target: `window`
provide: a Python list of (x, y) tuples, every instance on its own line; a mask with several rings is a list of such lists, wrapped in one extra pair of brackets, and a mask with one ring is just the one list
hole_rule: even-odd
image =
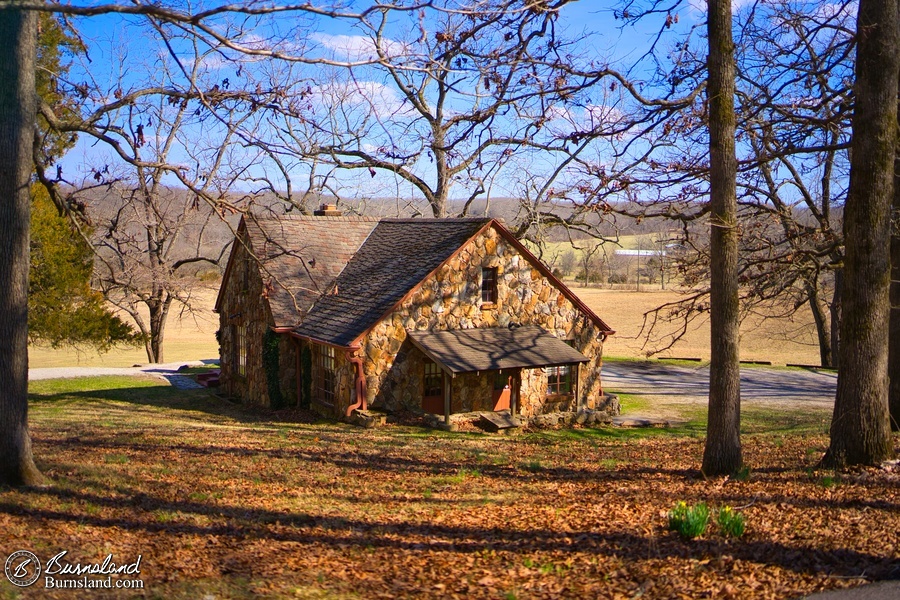
[(335, 356), (335, 352), (333, 347), (319, 345), (315, 345), (313, 355), (313, 377), (315, 398), (319, 401), (330, 406), (334, 404), (336, 385)]
[(424, 364), (424, 391), (423, 396), (430, 397), (443, 396), (443, 374), (439, 366), (434, 362), (429, 361)]
[(497, 302), (497, 296), (498, 270), (495, 266), (494, 268), (482, 268), (481, 295), (481, 299), (483, 303), (489, 304), (493, 304)]
[(233, 341), (233, 347), (234, 355), (233, 357), (234, 371), (239, 377), (246, 377), (247, 371), (247, 326), (243, 323), (232, 325)]
[(501, 371), (497, 371), (494, 376), (493, 387), (493, 391), (501, 391), (509, 387), (509, 375)]
[(559, 365), (561, 366), (546, 367), (544, 371), (547, 378), (547, 395), (567, 395), (572, 393), (572, 370), (571, 365)]

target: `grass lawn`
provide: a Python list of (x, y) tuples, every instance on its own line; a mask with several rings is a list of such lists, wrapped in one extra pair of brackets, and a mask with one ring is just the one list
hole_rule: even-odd
[[(105, 377), (32, 382), (30, 415), (36, 460), (55, 485), (41, 490), (0, 489), (0, 559), (18, 549), (31, 550), (44, 560), (66, 549), (68, 562), (134, 561), (139, 554), (143, 591), (105, 591), (108, 597), (201, 598), (287, 597), (294, 598), (456, 597), (461, 598), (787, 598), (900, 574), (900, 474), (872, 468), (837, 474), (815, 469), (827, 442), (821, 415), (757, 412), (746, 415), (744, 445), (749, 472), (738, 479), (704, 479), (698, 471), (703, 448), (703, 414), (685, 414), (686, 424), (674, 430), (575, 429), (501, 436), (471, 433), (443, 433), (400, 424), (373, 430), (314, 420), (301, 414), (252, 412), (202, 391), (179, 391), (150, 379)], [(746, 533), (739, 539), (726, 538), (714, 524), (699, 538), (688, 542), (667, 530), (667, 512), (679, 501), (708, 503), (712, 511), (728, 504), (746, 519)], [(0, 576), (0, 597), (85, 597), (85, 590), (44, 590), (42, 580), (28, 588), (16, 588)], [(625, 408), (640, 408), (641, 398), (626, 397)]]

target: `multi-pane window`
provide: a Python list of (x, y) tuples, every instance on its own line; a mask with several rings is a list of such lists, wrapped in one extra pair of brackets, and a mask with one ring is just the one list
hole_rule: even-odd
[(546, 367), (544, 370), (547, 380), (547, 395), (566, 395), (572, 393), (572, 370), (571, 365), (558, 365), (560, 366)]
[(443, 396), (443, 375), (441, 370), (437, 363), (429, 361), (424, 364), (424, 396), (428, 397)]
[(242, 377), (246, 377), (247, 371), (247, 326), (243, 322), (232, 326), (233, 330), (234, 352), (234, 369), (236, 374)]
[(498, 270), (495, 266), (494, 268), (482, 268), (481, 293), (481, 299), (483, 303), (488, 303), (492, 304), (497, 302), (498, 293), (497, 295)]
[(335, 352), (333, 347), (321, 345), (314, 346), (313, 361), (314, 381), (315, 395), (318, 401), (330, 405), (334, 404), (336, 385), (335, 356)]

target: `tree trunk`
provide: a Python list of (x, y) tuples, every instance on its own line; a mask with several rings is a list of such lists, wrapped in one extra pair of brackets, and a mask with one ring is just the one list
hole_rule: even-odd
[(0, 39), (6, 58), (0, 61), (0, 193), (0, 319), (0, 485), (35, 485), (44, 483), (44, 479), (34, 464), (27, 424), (28, 349), (27, 344), (27, 302), (29, 259), (30, 183), (36, 104), (35, 71), (37, 32), (37, 14), (0, 8)]
[(820, 353), (820, 366), (825, 367), (832, 367), (832, 356), (831, 337), (825, 310), (820, 301), (818, 287), (814, 284), (806, 283), (806, 288), (809, 306), (812, 313), (816, 329), (818, 342)]
[(735, 79), (734, 47), (731, 28), (732, 22), (731, 0), (709, 0), (707, 26), (709, 47), (707, 92), (709, 97), (711, 258), (710, 273), (711, 292), (710, 299), (711, 352), (709, 403), (707, 434), (702, 470), (707, 475), (732, 474), (742, 467), (740, 435), (739, 320), (739, 303), (737, 274), (738, 244), (736, 184), (735, 121), (734, 105)]
[(151, 302), (147, 303), (149, 312), (150, 332), (149, 337), (145, 343), (145, 348), (148, 358), (148, 362), (152, 364), (164, 362), (164, 335), (167, 318), (173, 299), (171, 295), (166, 294), (163, 298), (156, 298)]
[(840, 364), (840, 328), (842, 307), (841, 300), (843, 292), (843, 267), (834, 270), (834, 287), (832, 299), (830, 306), (831, 336), (832, 362), (832, 368), (839, 368)]
[[(895, 157), (894, 166), (894, 182), (890, 249), (891, 257), (891, 279), (889, 295), (890, 301), (889, 332), (889, 359), (888, 363), (889, 383), (889, 412), (891, 429), (895, 431), (900, 430), (900, 144), (898, 144), (898, 153)], [(900, 105), (898, 105), (898, 120), (900, 120)]]
[(894, 161), (897, 143), (897, 95), (900, 70), (900, 16), (897, 1), (861, 0), (858, 8), (855, 105), (853, 114), (849, 189), (844, 212), (845, 259), (842, 304), (840, 366), (829, 448), (823, 460), (823, 466), (838, 468), (860, 464), (876, 464), (893, 456), (888, 407), (888, 340), (890, 269), (890, 211), (893, 194)]

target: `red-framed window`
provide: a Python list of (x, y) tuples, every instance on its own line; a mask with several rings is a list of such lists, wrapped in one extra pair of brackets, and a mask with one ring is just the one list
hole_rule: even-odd
[(496, 267), (482, 269), (481, 290), (481, 299), (483, 303), (489, 304), (493, 304), (497, 302), (498, 296), (497, 290), (498, 286), (498, 270)]
[(572, 365), (558, 365), (560, 366), (546, 367), (544, 370), (547, 381), (547, 396), (562, 395), (569, 395), (573, 393), (572, 378)]
[(329, 405), (333, 405), (335, 400), (336, 390), (336, 375), (335, 352), (333, 347), (321, 345), (313, 345), (313, 381), (315, 398), (320, 402)]

